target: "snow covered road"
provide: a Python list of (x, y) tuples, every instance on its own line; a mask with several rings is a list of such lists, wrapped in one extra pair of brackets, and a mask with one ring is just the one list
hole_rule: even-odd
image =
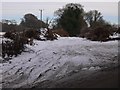
[(28, 52), (23, 52), (22, 54), (17, 57), (15, 57), (9, 61), (1, 64), (0, 69), (1, 67), (2, 72), (0, 72), (1, 75), (2, 73), (2, 80), (0, 83), (1, 84), (3, 85), (3, 88), (11, 88), (28, 87), (32, 87), (38, 83), (43, 82), (47, 80), (53, 80), (56, 78), (63, 78), (67, 75), (77, 73), (81, 71), (92, 72), (97, 71), (95, 70), (100, 70), (103, 68), (112, 67), (117, 66), (118, 62), (118, 41), (100, 42), (95, 42), (87, 40), (82, 38), (71, 37), (61, 37), (57, 39), (59, 40), (51, 41), (40, 41), (34, 40), (35, 45), (33, 46), (25, 45), (27, 46), (26, 51)]

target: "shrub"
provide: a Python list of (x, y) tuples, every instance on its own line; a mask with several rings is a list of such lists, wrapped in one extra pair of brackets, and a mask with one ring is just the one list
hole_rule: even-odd
[[(8, 41), (2, 41), (2, 56), (3, 58), (8, 57), (17, 56), (17, 55), (22, 53), (23, 52), (25, 48), (25, 44), (28, 44), (29, 43), (28, 38), (22, 36), (22, 34), (18, 33), (13, 34), (12, 32), (13, 36), (13, 37), (11, 41), (7, 40)], [(10, 35), (10, 37), (11, 37), (11, 36)]]
[[(4, 41), (2, 41), (2, 57), (4, 58), (9, 57), (16, 56), (20, 54), (24, 51), (25, 47), (25, 44), (29, 44), (32, 45), (33, 43), (33, 39), (37, 39), (41, 40), (40, 35), (39, 37), (40, 33), (40, 32), (36, 30), (31, 29), (21, 32), (7, 32), (4, 36), (4, 37), (12, 39), (13, 40), (8, 41), (10, 40)], [(57, 39), (57, 38), (56, 34), (52, 32), (52, 31), (48, 29), (47, 32), (46, 31), (44, 38), (45, 36), (47, 40), (52, 40)]]
[(86, 37), (91, 33), (92, 29), (93, 28), (82, 28), (80, 32), (80, 37), (84, 38), (84, 37), (88, 38)]
[(22, 50), (23, 52), (25, 47), (23, 42), (21, 41), (23, 40), (15, 40), (13, 41), (8, 41), (2, 42), (2, 57), (5, 58), (5, 56), (10, 57), (14, 56), (13, 55), (17, 56), (17, 55), (22, 53)]
[(29, 38), (33, 38), (39, 40), (40, 39), (39, 34), (40, 36), (40, 32), (36, 30), (32, 29), (29, 29), (24, 32), (25, 36), (25, 37)]
[(99, 27), (95, 29), (94, 29), (93, 33), (94, 33), (95, 36), (96, 34), (96, 38), (94, 38), (94, 40), (101, 41), (107, 41), (105, 40), (109, 39), (109, 37), (112, 33), (110, 29), (105, 26), (103, 27)]
[(61, 36), (62, 37), (68, 37), (69, 35), (69, 33), (62, 29), (57, 29), (52, 31), (54, 32), (52, 33), (55, 33)]
[(93, 41), (104, 41), (108, 40), (110, 35), (112, 35), (112, 31), (109, 27), (108, 29), (108, 26), (103, 26), (101, 27), (96, 27), (95, 29), (89, 28), (82, 29), (80, 35), (82, 37), (84, 37)]
[(9, 31), (5, 33), (4, 36), (5, 38), (14, 39), (14, 37), (15, 33), (11, 31)]
[(48, 29), (44, 37), (46, 37), (47, 40), (52, 40), (57, 39), (57, 35), (56, 34), (52, 32), (53, 31)]
[(119, 26), (116, 32), (116, 33), (120, 34), (120, 28)]

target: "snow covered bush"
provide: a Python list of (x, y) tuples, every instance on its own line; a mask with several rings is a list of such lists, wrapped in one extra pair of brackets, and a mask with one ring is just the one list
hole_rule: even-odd
[(11, 39), (10, 37), (10, 40), (6, 40), (4, 41), (3, 39), (2, 44), (2, 57), (4, 58), (8, 57), (17, 56), (17, 55), (22, 53), (23, 52), (25, 48), (25, 44), (28, 44), (29, 43), (28, 38), (21, 36), (23, 35), (17, 34), (13, 34), (15, 35), (11, 37), (15, 37)]
[(39, 30), (33, 29), (29, 29), (23, 32), (24, 36), (28, 38), (31, 38), (43, 41), (48, 40), (52, 40), (57, 39), (57, 38), (56, 34), (52, 32), (52, 30), (45, 28), (43, 28)]
[(37, 30), (32, 29), (28, 29), (28, 30), (21, 32), (8, 32), (3, 36), (6, 38), (12, 39), (10, 40), (12, 41), (7, 40), (2, 42), (2, 57), (4, 58), (8, 57), (17, 56), (17, 55), (22, 53), (23, 52), (25, 48), (25, 44), (28, 44), (33, 45), (33, 41), (34, 39), (41, 40), (43, 39), (39, 36), (42, 35), (45, 39), (46, 40), (53, 40), (57, 39), (57, 35), (50, 30), (48, 29), (44, 29), (47, 31), (45, 32), (44, 33), (44, 34)]
[(8, 57), (12, 57), (13, 55), (17, 56), (18, 54), (22, 54), (21, 53), (24, 49), (25, 47), (23, 42), (21, 41), (23, 40), (16, 40), (14, 41), (8, 41), (2, 42), (2, 56), (3, 58)]

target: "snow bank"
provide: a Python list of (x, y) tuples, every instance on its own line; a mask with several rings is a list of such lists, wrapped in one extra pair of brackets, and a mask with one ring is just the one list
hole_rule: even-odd
[(109, 65), (113, 65), (117, 64), (118, 42), (116, 41), (102, 42), (95, 42), (87, 40), (82, 38), (70, 37), (61, 37), (57, 40), (53, 41), (40, 41), (34, 40), (35, 45), (33, 46), (26, 45), (27, 47), (27, 49), (26, 50), (30, 52), (24, 52), (20, 55), (3, 64), (1, 68), (2, 68), (2, 72), (3, 78), (2, 76), (2, 81), (3, 87), (10, 87), (14, 88), (15, 87), (19, 87), (27, 85), (29, 85), (31, 86), (38, 82), (41, 82), (45, 80), (53, 79), (57, 77), (62, 77), (67, 74), (73, 71), (79, 72), (81, 70), (98, 70), (102, 68), (102, 67), (106, 67), (109, 63)]

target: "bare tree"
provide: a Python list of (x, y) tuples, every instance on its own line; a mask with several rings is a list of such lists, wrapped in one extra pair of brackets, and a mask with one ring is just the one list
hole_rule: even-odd
[(98, 11), (96, 10), (90, 10), (90, 11), (86, 13), (84, 17), (86, 21), (89, 25), (91, 27), (92, 27), (99, 22), (100, 24), (100, 22), (104, 22), (102, 14)]

